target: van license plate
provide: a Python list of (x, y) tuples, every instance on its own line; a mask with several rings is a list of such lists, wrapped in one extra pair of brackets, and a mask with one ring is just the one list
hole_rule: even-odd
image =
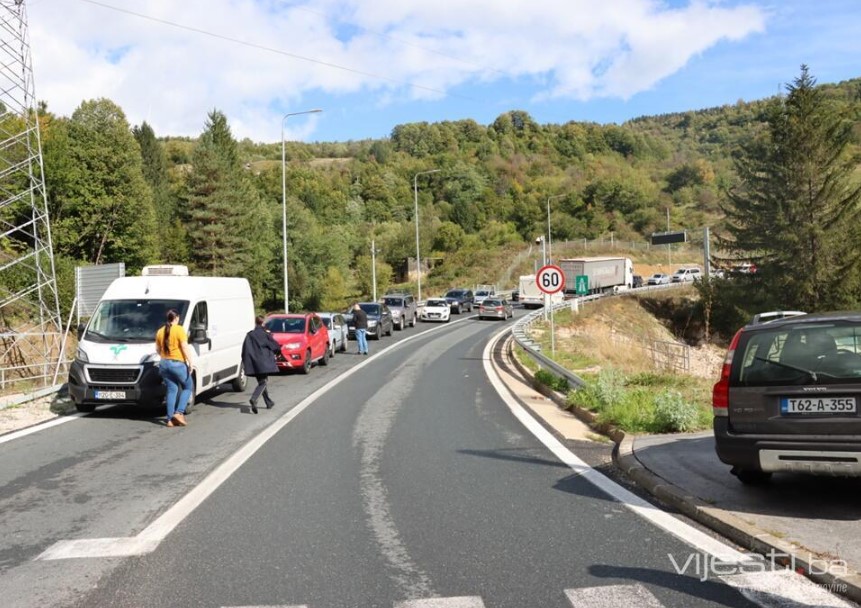
[(857, 409), (856, 403), (856, 399), (853, 397), (792, 398), (783, 397), (780, 401), (781, 411), (782, 414), (806, 414), (839, 413), (856, 413)]
[(95, 391), (95, 399), (104, 400), (122, 400), (126, 399), (126, 391)]

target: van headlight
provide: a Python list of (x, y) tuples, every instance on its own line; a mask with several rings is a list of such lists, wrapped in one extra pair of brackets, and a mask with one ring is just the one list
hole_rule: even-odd
[(147, 356), (143, 359), (142, 363), (146, 364), (147, 363), (151, 363), (158, 364), (160, 361), (160, 355), (157, 353), (151, 353), (151, 354)]
[(87, 355), (85, 351), (80, 347), (78, 347), (76, 351), (76, 359), (79, 361), (83, 363), (89, 363), (89, 360)]

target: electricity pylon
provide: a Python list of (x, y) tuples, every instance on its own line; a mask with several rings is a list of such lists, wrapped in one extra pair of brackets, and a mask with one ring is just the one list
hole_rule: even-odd
[(17, 392), (50, 383), (59, 360), (62, 332), (41, 148), (40, 134), (28, 32), (28, 24), (24, 0), (0, 0), (0, 392)]

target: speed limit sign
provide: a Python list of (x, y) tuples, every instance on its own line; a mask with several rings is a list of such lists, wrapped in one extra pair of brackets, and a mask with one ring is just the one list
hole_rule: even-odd
[(546, 265), (539, 270), (536, 276), (536, 282), (539, 289), (546, 294), (554, 294), (564, 289), (565, 283), (564, 273), (560, 267), (555, 265)]

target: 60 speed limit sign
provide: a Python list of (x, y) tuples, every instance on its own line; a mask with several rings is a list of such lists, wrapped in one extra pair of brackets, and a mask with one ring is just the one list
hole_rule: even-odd
[(564, 274), (561, 268), (555, 265), (546, 265), (539, 270), (536, 276), (536, 282), (539, 289), (546, 294), (554, 294), (564, 289), (565, 283), (565, 279)]

